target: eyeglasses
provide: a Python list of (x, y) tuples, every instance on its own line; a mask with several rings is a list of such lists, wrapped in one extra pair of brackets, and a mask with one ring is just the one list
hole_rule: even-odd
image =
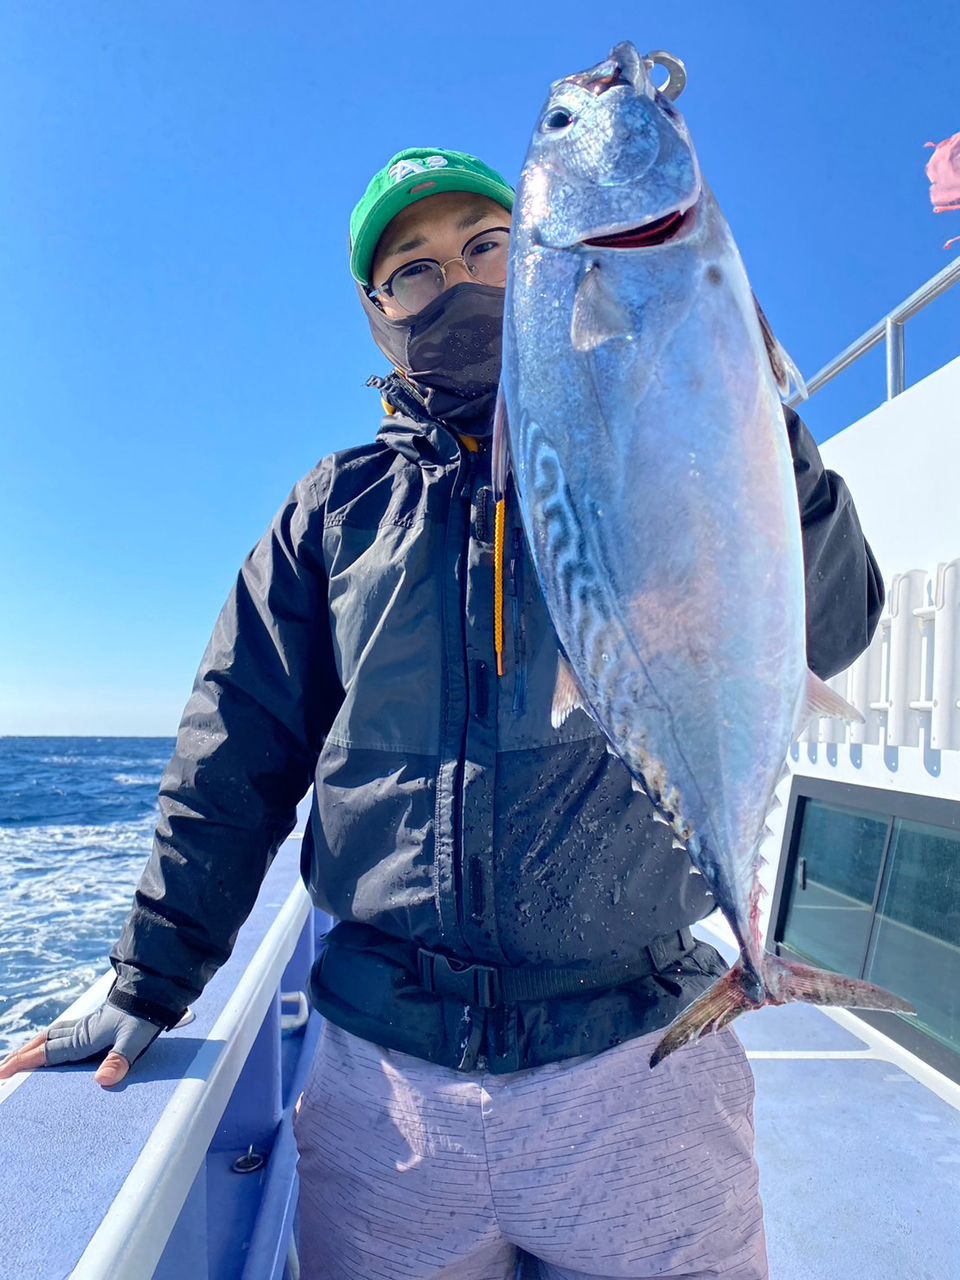
[(461, 262), (471, 277), (480, 283), (497, 286), (504, 285), (506, 280), (510, 230), (505, 227), (494, 227), (476, 234), (463, 246), (461, 254), (442, 263), (432, 259), (421, 259), (406, 263), (393, 272), (383, 284), (369, 291), (368, 296), (376, 302), (380, 296), (391, 298), (407, 313), (416, 314), (442, 293), (447, 286), (445, 268), (453, 262)]

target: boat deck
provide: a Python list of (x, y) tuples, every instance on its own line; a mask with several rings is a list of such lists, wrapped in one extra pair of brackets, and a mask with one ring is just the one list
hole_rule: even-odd
[[(847, 1011), (794, 1005), (758, 1011), (737, 1021), (735, 1029), (745, 1047), (755, 1075), (757, 1147), (772, 1280), (832, 1280), (853, 1275), (868, 1280), (952, 1280), (960, 1275), (960, 1088)], [(735, 953), (727, 941), (701, 923), (695, 931), (732, 961)]]
[[(278, 990), (302, 990), (312, 953), (314, 918), (299, 880), (299, 840), (291, 836), (279, 854), (228, 964), (212, 980), (191, 1024), (165, 1035), (120, 1088), (106, 1092), (95, 1085), (90, 1066), (54, 1068), (0, 1086), (0, 1275), (118, 1279), (279, 1280), (292, 1274), (285, 1262), (296, 1197), (291, 1109), (305, 1080), (321, 1021), (316, 1012), (294, 1032), (281, 1034)], [(757, 1139), (772, 1280), (952, 1280), (960, 1275), (960, 1087), (845, 1011), (796, 1006), (751, 1013), (736, 1024), (755, 1072)], [(240, 1178), (231, 1167), (250, 1143), (270, 1154), (265, 1169)], [(96, 1007), (110, 983), (105, 975), (72, 1010)], [(703, 922), (696, 931), (732, 959), (732, 947)]]

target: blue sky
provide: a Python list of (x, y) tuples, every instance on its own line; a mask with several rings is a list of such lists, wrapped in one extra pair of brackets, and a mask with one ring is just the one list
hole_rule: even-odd
[[(373, 170), (404, 145), (439, 145), (473, 151), (516, 181), (536, 114), (551, 80), (595, 62), (622, 38), (682, 56), (691, 78), (681, 105), (765, 310), (802, 370), (812, 372), (951, 259), (941, 246), (960, 219), (930, 213), (923, 144), (960, 130), (960, 17), (954, 0), (911, 6), (891, 0), (788, 0), (641, 6), (634, 3), (453, 6), (447, 3), (322, 5), (314, 0), (167, 2), (13, 0), (0, 19), (0, 545), (0, 733), (173, 734), (210, 629), (239, 565), (296, 479), (326, 453), (373, 438), (380, 406), (364, 379), (383, 368), (354, 295), (346, 264), (348, 214)], [(880, 352), (810, 405), (805, 417), (822, 440), (873, 406), (884, 394)], [(960, 298), (951, 295), (907, 327), (908, 377), (915, 381), (959, 352)]]

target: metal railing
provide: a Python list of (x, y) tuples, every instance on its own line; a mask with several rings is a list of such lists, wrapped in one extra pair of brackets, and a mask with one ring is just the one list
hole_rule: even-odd
[[(886, 343), (887, 399), (892, 399), (905, 390), (905, 349), (903, 328), (905, 323), (960, 280), (960, 256), (927, 282), (874, 325), (807, 381), (807, 398), (832, 380), (882, 341)], [(800, 404), (803, 397), (796, 392), (787, 402), (792, 408)]]

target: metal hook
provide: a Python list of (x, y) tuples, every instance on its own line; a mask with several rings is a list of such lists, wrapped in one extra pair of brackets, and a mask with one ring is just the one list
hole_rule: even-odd
[(650, 71), (655, 66), (662, 66), (668, 72), (668, 79), (665, 85), (658, 89), (659, 93), (670, 101), (675, 101), (682, 93), (686, 85), (687, 77), (685, 67), (683, 62), (666, 51), (654, 51), (645, 55), (644, 61)]

